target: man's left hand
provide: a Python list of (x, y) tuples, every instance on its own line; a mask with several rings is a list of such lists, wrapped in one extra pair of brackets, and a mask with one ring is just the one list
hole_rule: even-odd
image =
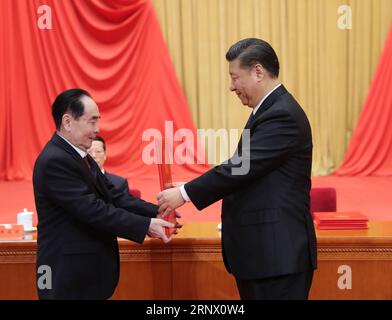
[[(177, 221), (175, 223), (175, 229), (174, 234), (178, 234), (178, 230), (176, 229), (179, 229), (183, 227), (183, 225)], [(176, 219), (177, 219), (181, 218), (181, 214), (177, 211), (175, 211), (175, 215)], [(164, 218), (163, 213), (161, 213), (161, 212), (157, 214), (157, 218), (163, 219)]]

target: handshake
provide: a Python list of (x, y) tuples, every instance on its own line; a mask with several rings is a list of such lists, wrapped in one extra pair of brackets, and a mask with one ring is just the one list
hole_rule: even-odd
[[(178, 229), (183, 226), (177, 222), (174, 224), (164, 220), (164, 219), (170, 212), (175, 211), (175, 218), (181, 218), (181, 214), (174, 210), (183, 205), (185, 201), (182, 196), (179, 188), (171, 188), (160, 192), (157, 196), (158, 204), (159, 208), (157, 217), (151, 219), (150, 227), (147, 234), (153, 238), (157, 238), (162, 239), (163, 242), (166, 243), (170, 242), (172, 238), (167, 236), (164, 228), (173, 228)], [(173, 232), (177, 234), (177, 231)]]

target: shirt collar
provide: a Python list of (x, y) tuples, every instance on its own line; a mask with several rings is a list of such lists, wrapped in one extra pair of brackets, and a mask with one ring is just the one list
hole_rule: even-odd
[(263, 97), (262, 99), (253, 110), (253, 115), (255, 115), (257, 111), (262, 104), (270, 94), (280, 86), (283, 84), (280, 83), (276, 86)]
[(67, 142), (70, 146), (74, 148), (81, 157), (84, 158), (87, 154), (88, 153), (75, 146), (65, 138), (57, 131), (57, 135)]

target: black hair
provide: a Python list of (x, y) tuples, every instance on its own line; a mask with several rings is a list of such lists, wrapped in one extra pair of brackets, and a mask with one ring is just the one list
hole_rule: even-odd
[(64, 91), (57, 96), (52, 106), (52, 114), (57, 130), (59, 130), (61, 126), (62, 118), (65, 113), (70, 112), (72, 116), (76, 119), (80, 118), (84, 113), (84, 106), (81, 99), (84, 96), (92, 97), (89, 93), (83, 89), (75, 88), (76, 89), (71, 89)]
[(269, 43), (263, 40), (255, 38), (248, 38), (239, 41), (230, 47), (226, 54), (226, 60), (230, 62), (238, 58), (240, 62), (240, 66), (249, 68), (257, 64), (261, 64), (269, 73), (273, 78), (277, 78), (279, 75), (279, 61), (277, 56), (274, 50)]
[(105, 141), (102, 137), (97, 135), (93, 140), (94, 141), (98, 141), (102, 142), (104, 151), (106, 152), (106, 145)]

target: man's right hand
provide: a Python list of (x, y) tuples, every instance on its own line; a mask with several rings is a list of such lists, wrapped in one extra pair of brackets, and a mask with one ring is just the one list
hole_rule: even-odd
[(159, 208), (158, 211), (163, 213), (163, 217), (165, 217), (172, 211), (183, 205), (185, 201), (182, 195), (179, 187), (175, 188), (171, 188), (161, 191), (157, 196), (158, 204)]
[(150, 237), (155, 238), (161, 239), (164, 243), (167, 243), (171, 241), (172, 237), (168, 238), (166, 235), (164, 227), (174, 228), (175, 227), (173, 223), (168, 222), (162, 219), (156, 218), (151, 218), (151, 220), (150, 225), (148, 230), (148, 234)]

